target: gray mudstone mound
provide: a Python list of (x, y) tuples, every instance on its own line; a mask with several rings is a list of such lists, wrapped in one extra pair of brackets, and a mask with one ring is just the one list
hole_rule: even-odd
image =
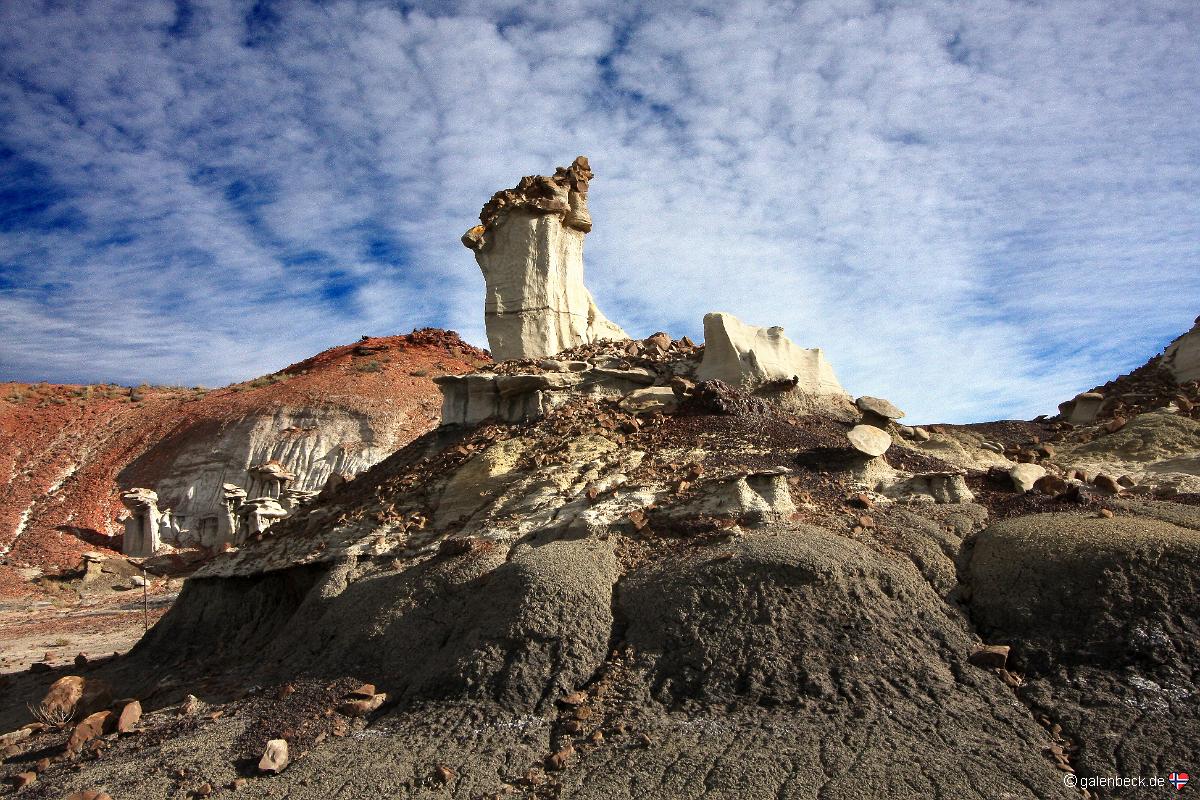
[[(417, 566), (346, 583), (354, 563), (260, 578), (254, 590), (242, 579), (195, 579), (141, 651), (159, 665), (185, 654), (165, 631), (213, 644), (226, 633), (220, 615), (252, 603), (229, 631), (260, 677), (289, 662), (289, 674), (367, 677), (400, 701), (371, 725), (375, 735), (333, 739), (291, 764), (281, 777), (289, 797), (365, 796), (426, 797), (432, 766), (449, 763), (459, 777), (443, 790), (456, 799), (495, 795), (564, 744), (563, 719), (584, 720), (581, 736), (602, 729), (601, 742), (576, 748), (567, 770), (554, 774), (562, 798), (882, 797), (1069, 798), (1059, 774), (1041, 754), (1050, 738), (995, 674), (966, 662), (978, 643), (964, 618), (940, 598), (911, 561), (811, 525), (774, 525), (726, 543), (655, 553), (622, 568), (606, 541), (593, 538), (520, 542), (511, 549), (481, 547), (437, 555)], [(146, 769), (108, 758), (71, 781), (105, 781), (128, 796), (170, 793), (169, 777), (148, 766), (155, 758), (198, 770), (217, 784), (234, 778), (231, 733), (219, 727), (184, 733), (144, 756)], [(564, 714), (554, 701), (581, 688), (589, 715)], [(267, 625), (248, 624), (261, 613)]]
[(967, 570), (973, 618), (988, 642), (1013, 646), (1012, 668), (1026, 671), (1021, 696), (1033, 710), (1050, 717), (1081, 744), (1073, 763), (1081, 775), (1157, 775), (1177, 769), (1166, 764), (1200, 763), (1200, 711), (1195, 698), (1200, 645), (1200, 509), (1173, 504), (1137, 504), (1135, 514), (1123, 513), (1110, 519), (1064, 514), (1044, 514), (1005, 520), (989, 527), (977, 537)]
[[(392, 699), (481, 698), (527, 712), (545, 709), (555, 696), (587, 680), (606, 656), (612, 625), (612, 588), (619, 572), (610, 546), (594, 540), (553, 541), (539, 546), (518, 545), (506, 560), (506, 549), (489, 548), (436, 557), (399, 572), (390, 572), (346, 584), (337, 567), (320, 578), (316, 567), (264, 576), (258, 590), (248, 590), (254, 579), (205, 579), (188, 581), (178, 602), (139, 649), (159, 660), (192, 661), (213, 653), (250, 655), (264, 676), (286, 681), (291, 674), (362, 675), (387, 688)], [(214, 626), (214, 614), (233, 613), (232, 626)], [(171, 641), (182, 630), (185, 638)]]
[(818, 527), (798, 526), (745, 536), (722, 552), (709, 549), (683, 558), (657, 561), (629, 572), (618, 589), (618, 615), (627, 621), (624, 639), (632, 658), (628, 684), (617, 684), (616, 696), (641, 705), (640, 727), (651, 738), (651, 747), (589, 749), (566, 778), (569, 796), (582, 798), (633, 797), (1068, 797), (1055, 770), (1036, 752), (1045, 735), (994, 676), (965, 664), (974, 642), (966, 627), (910, 565)]

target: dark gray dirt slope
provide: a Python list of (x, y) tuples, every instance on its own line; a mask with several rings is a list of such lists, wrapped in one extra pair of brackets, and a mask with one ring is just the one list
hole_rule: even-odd
[(1083, 775), (1167, 775), (1200, 762), (1200, 701), (1195, 690), (1200, 676), (1200, 519), (1196, 508), (1169, 503), (1144, 503), (1126, 507), (1138, 514), (1093, 520), (1060, 513), (1004, 520), (983, 531), (974, 547), (968, 579), (973, 589), (972, 611), (982, 633), (992, 641), (1013, 644), (1028, 681), (1019, 694), (1030, 708), (1051, 718), (1081, 747), (1073, 762)]

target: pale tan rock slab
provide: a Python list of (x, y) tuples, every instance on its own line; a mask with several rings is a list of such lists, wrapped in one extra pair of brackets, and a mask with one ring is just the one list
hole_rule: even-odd
[(796, 390), (817, 395), (846, 395), (830, 366), (819, 348), (800, 348), (785, 336), (783, 328), (778, 326), (764, 328), (745, 324), (732, 315), (724, 312), (715, 312), (704, 315), (705, 346), (703, 359), (697, 373), (699, 381), (717, 379), (736, 387), (752, 390), (767, 383), (795, 381)]
[(847, 433), (847, 437), (851, 445), (860, 452), (871, 457), (877, 457), (883, 455), (892, 444), (892, 439), (889, 433), (874, 426), (862, 424), (856, 426)]

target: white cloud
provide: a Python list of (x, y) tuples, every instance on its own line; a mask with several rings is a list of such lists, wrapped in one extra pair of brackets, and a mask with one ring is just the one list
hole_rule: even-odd
[[(847, 388), (890, 397), (917, 419), (962, 420), (1053, 411), (1055, 402), (1138, 364), (1192, 321), (1200, 288), (1200, 114), (1200, 53), (1200, 14), (1191, 3), (921, 3), (890, 7), (857, 2), (657, 4), (613, 10), (598, 2), (435, 5), (406, 13), (378, 3), (287, 4), (269, 27), (248, 29), (249, 6), (213, 3), (180, 20), (174, 3), (0, 5), (0, 146), (45, 171), (36, 183), (62, 193), (54, 212), (72, 211), (83, 224), (55, 229), (22, 214), (0, 229), (0, 370), (5, 376), (214, 384), (272, 370), (335, 343), (432, 324), (455, 328), (482, 345), (481, 278), (458, 240), (491, 192), (586, 152), (596, 171), (588, 262), (590, 284), (606, 313), (633, 331), (699, 335), (701, 314), (720, 307), (756, 324), (782, 324), (800, 344), (824, 347)], [(355, 288), (330, 294), (331, 279)]]

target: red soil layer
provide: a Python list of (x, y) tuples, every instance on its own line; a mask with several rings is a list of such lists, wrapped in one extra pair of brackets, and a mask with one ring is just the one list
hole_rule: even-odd
[[(85, 550), (120, 549), (118, 515), (122, 510), (116, 477), (124, 468), (165, 437), (177, 437), (181, 444), (204, 436), (225, 423), (287, 407), (333, 407), (367, 415), (371, 420), (392, 421), (398, 447), (435, 426), (440, 414), (440, 393), (432, 379), (441, 374), (468, 372), (491, 360), (486, 352), (465, 343), (453, 332), (425, 328), (408, 335), (374, 338), (331, 349), (265, 377), (207, 392), (201, 389), (2, 383), (0, 387), (0, 549), (10, 548), (0, 564), (0, 597), (29, 590), (14, 568), (31, 565), (52, 572), (74, 568)], [(155, 463), (139, 465), (139, 476), (153, 483)]]

